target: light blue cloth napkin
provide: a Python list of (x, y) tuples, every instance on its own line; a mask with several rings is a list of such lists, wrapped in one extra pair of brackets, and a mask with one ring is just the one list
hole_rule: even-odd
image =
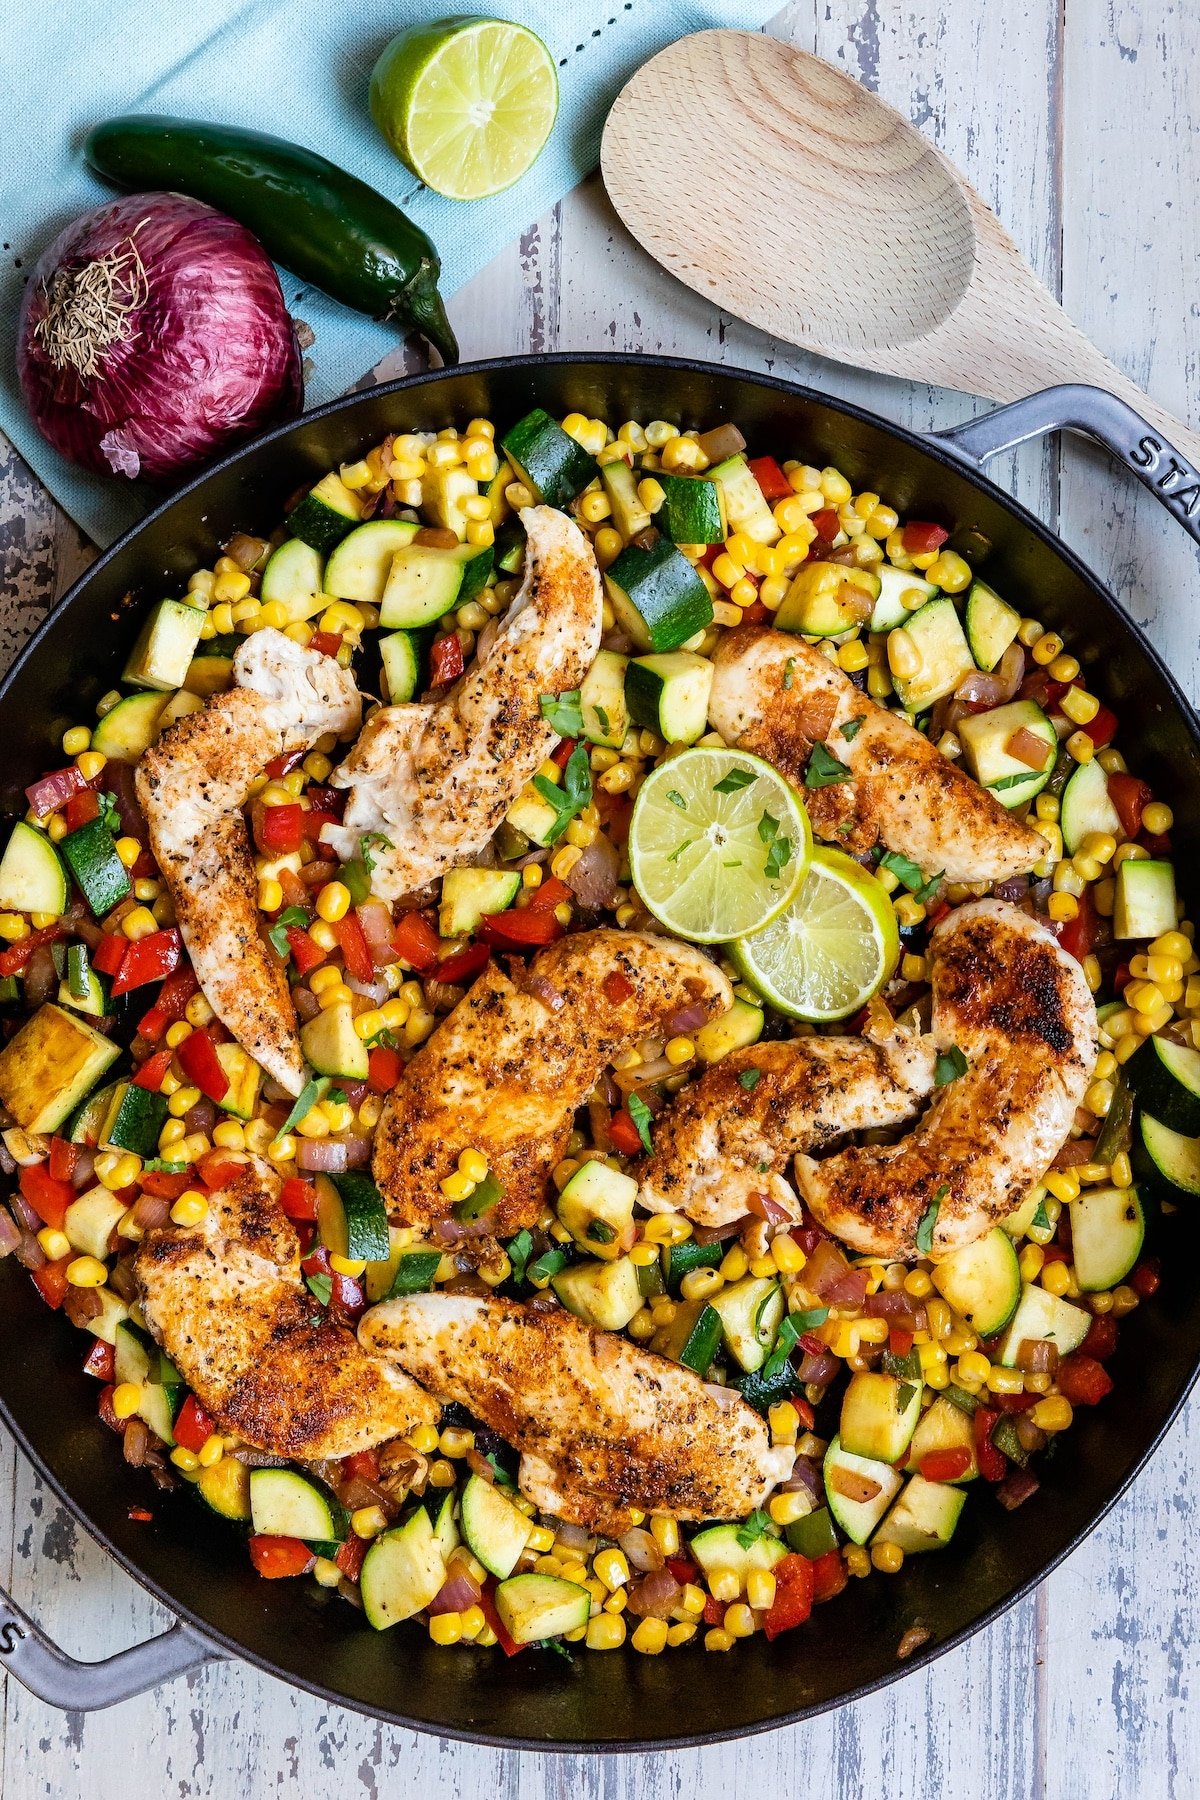
[[(0, 310), (5, 340), (0, 356), (0, 425), (57, 499), (91, 538), (105, 545), (137, 519), (155, 497), (74, 470), (42, 440), (24, 410), (13, 367), (12, 332), (23, 283), (41, 251), (72, 218), (110, 196), (110, 190), (84, 166), (79, 149), (88, 128), (109, 117), (134, 110), (253, 126), (312, 148), (384, 192), (425, 227), (443, 256), (442, 293), (452, 294), (596, 165), (604, 117), (618, 90), (640, 64), (669, 42), (696, 30), (719, 26), (760, 27), (779, 7), (775, 0), (493, 0), (381, 4), (376, 0), (346, 0), (328, 9), (298, 0), (55, 0), (32, 15), (23, 0), (0, 0), (0, 81), (5, 151), (0, 163)], [(515, 15), (542, 35), (559, 64), (561, 107), (551, 140), (530, 172), (510, 190), (490, 200), (460, 204), (424, 190), (391, 153), (369, 119), (367, 97), (371, 68), (389, 36), (407, 24), (453, 11)], [(347, 390), (400, 341), (396, 330), (357, 315), (283, 274), (286, 301), (316, 332), (306, 403), (316, 404)]]

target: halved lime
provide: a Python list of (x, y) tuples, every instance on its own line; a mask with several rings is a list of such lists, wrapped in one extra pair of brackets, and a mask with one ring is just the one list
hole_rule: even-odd
[(375, 64), (370, 87), (370, 109), (375, 123), (408, 168), (437, 193), (456, 199), (480, 199), (509, 187), (532, 165), (550, 134), (558, 110), (558, 79), (554, 61), (542, 40), (527, 27), (502, 20), (459, 15), (404, 30), (391, 40)]
[(808, 818), (793, 789), (766, 761), (740, 750), (697, 746), (674, 756), (650, 772), (638, 795), (630, 825), (629, 854), (634, 886), (649, 910), (677, 935), (701, 943), (721, 942), (762, 928), (788, 905), (798, 888), (812, 846)]
[(812, 852), (799, 890), (790, 904), (761, 931), (740, 937), (730, 950), (738, 969), (759, 994), (780, 1012), (814, 1023), (844, 1019), (862, 1007), (889, 978), (899, 957), (899, 933), (890, 898), (880, 882), (849, 857), (836, 850), (817, 848)]

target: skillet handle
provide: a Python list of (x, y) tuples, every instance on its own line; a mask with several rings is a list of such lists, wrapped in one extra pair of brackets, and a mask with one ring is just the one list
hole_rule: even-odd
[(1101, 442), (1168, 509), (1196, 543), (1200, 544), (1200, 472), (1129, 404), (1101, 388), (1076, 383), (1051, 387), (934, 436), (978, 468), (1000, 452), (1053, 430), (1074, 430)]
[(99, 1710), (135, 1696), (215, 1660), (223, 1660), (223, 1654), (186, 1624), (177, 1620), (166, 1632), (98, 1662), (81, 1662), (62, 1652), (9, 1596), (0, 1589), (0, 1665), (45, 1703), (69, 1711)]

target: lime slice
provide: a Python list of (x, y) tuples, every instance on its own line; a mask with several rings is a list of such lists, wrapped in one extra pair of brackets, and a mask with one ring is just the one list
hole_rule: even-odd
[(629, 855), (635, 889), (651, 912), (674, 933), (699, 943), (721, 942), (763, 928), (788, 904), (799, 886), (812, 844), (807, 815), (790, 785), (764, 760), (739, 750), (695, 746), (654, 768), (639, 791), (630, 826)]
[(862, 1007), (888, 979), (899, 957), (899, 933), (889, 895), (876, 878), (842, 852), (820, 848), (813, 850), (798, 892), (789, 906), (757, 934), (741, 936), (732, 947), (733, 960), (747, 981), (778, 1011), (813, 1023), (844, 1019)]
[(369, 90), (372, 118), (405, 165), (434, 191), (453, 199), (485, 198), (510, 186), (532, 165), (550, 134), (558, 110), (558, 80), (554, 61), (542, 40), (526, 27), (506, 21), (460, 16), (405, 30), (391, 40), (375, 65)]

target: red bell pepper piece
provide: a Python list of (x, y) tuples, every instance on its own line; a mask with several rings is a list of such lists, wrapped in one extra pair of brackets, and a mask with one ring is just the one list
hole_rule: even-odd
[(98, 794), (92, 788), (86, 788), (82, 791), (71, 795), (67, 800), (64, 812), (65, 821), (68, 832), (74, 831), (99, 817), (100, 807)]
[(771, 503), (789, 497), (794, 491), (787, 476), (774, 457), (762, 456), (748, 461), (748, 466), (767, 502)]
[(345, 1578), (354, 1582), (359, 1579), (366, 1552), (370, 1542), (351, 1532), (339, 1547), (333, 1560)]
[(818, 535), (809, 554), (816, 551), (818, 542), (830, 547), (840, 530), (840, 520), (836, 508), (822, 508), (810, 516), (810, 523)]
[(163, 1078), (169, 1070), (174, 1052), (169, 1048), (165, 1048), (149, 1056), (141, 1065), (132, 1078), (132, 1084), (150, 1092), (160, 1092)]
[(1055, 1377), (1059, 1390), (1073, 1406), (1096, 1404), (1112, 1391), (1114, 1382), (1098, 1359), (1077, 1350), (1061, 1360), (1058, 1366)]
[(51, 1142), (48, 1166), (51, 1177), (60, 1182), (72, 1183), (79, 1156), (79, 1145), (55, 1135)]
[(351, 910), (332, 927), (341, 949), (345, 966), (349, 973), (361, 982), (368, 983), (375, 980), (375, 965), (361, 924), (355, 911)]
[(131, 942), (118, 932), (109, 932), (104, 934), (100, 942), (91, 953), (90, 958), (92, 967), (102, 973), (114, 977), (118, 974)]
[(374, 1093), (383, 1094), (390, 1092), (398, 1083), (403, 1067), (403, 1061), (396, 1049), (381, 1045), (370, 1049), (368, 1055), (369, 1084)]
[(22, 1167), (19, 1174), (19, 1185), (22, 1196), (48, 1227), (61, 1228), (67, 1207), (77, 1198), (71, 1181), (54, 1178), (46, 1163), (39, 1162)]
[(298, 803), (263, 808), (256, 835), (262, 850), (270, 857), (299, 851), (305, 837), (305, 811)]
[(119, 1435), (123, 1435), (124, 1429), (124, 1422), (117, 1419), (112, 1406), (112, 1398), (114, 1391), (114, 1386), (110, 1384), (103, 1387), (98, 1398), (98, 1415), (104, 1424)]
[(1117, 715), (1101, 702), (1095, 717), (1082, 728), (1097, 750), (1110, 744), (1117, 731), (1119, 723)]
[(622, 1108), (613, 1114), (609, 1127), (609, 1135), (614, 1148), (621, 1154), (630, 1156), (639, 1154), (643, 1148), (637, 1128), (627, 1110)]
[(73, 1258), (73, 1253), (57, 1261), (49, 1262), (40, 1268), (32, 1271), (32, 1278), (43, 1298), (55, 1310), (62, 1306), (68, 1287), (66, 1271)]
[(480, 923), (480, 934), (485, 941), (503, 948), (520, 948), (546, 945), (562, 935), (564, 929), (552, 910), (528, 908), (492, 915), (484, 915)]
[(980, 1406), (975, 1412), (973, 1418), (976, 1458), (981, 1475), (990, 1482), (998, 1482), (1004, 1479), (1008, 1467), (1006, 1459), (991, 1441), (991, 1433), (1000, 1416), (999, 1410)]
[(113, 1346), (97, 1338), (82, 1365), (84, 1373), (91, 1375), (106, 1383), (113, 1382), (115, 1374), (115, 1351)]
[(966, 1473), (972, 1462), (971, 1452), (963, 1446), (928, 1453), (920, 1462), (919, 1471), (924, 1479), (931, 1482), (953, 1482)]
[(188, 1002), (198, 991), (198, 982), (190, 965), (185, 965), (167, 976), (156, 1001), (138, 1023), (137, 1029), (140, 1036), (156, 1042), (169, 1025), (183, 1020)]
[(0, 953), (0, 975), (15, 975), (22, 971), (35, 950), (45, 944), (55, 942), (67, 935), (67, 926), (59, 920), (46, 927), (30, 932), (28, 936)]
[(1081, 963), (1091, 952), (1097, 940), (1100, 922), (1090, 887), (1085, 887), (1083, 894), (1079, 897), (1077, 914), (1074, 918), (1055, 925), (1054, 929), (1063, 949), (1076, 960)]
[(284, 931), (298, 972), (302, 977), (326, 960), (328, 953), (320, 947), (306, 930), (297, 926), (287, 926)]
[(174, 1425), (174, 1433), (177, 1443), (196, 1454), (209, 1439), (215, 1427), (213, 1420), (193, 1394), (189, 1395), (183, 1404)]
[(564, 769), (575, 749), (577, 740), (565, 737), (551, 753), (551, 759), (560, 769)]
[(342, 640), (339, 634), (317, 630), (313, 633), (309, 641), (308, 648), (319, 654), (336, 657), (341, 647)]
[(1080, 1348), (1081, 1353), (1101, 1362), (1106, 1361), (1116, 1350), (1119, 1332), (1119, 1321), (1110, 1314), (1095, 1315)]
[(811, 1614), (815, 1586), (813, 1564), (808, 1558), (796, 1553), (790, 1553), (773, 1566), (777, 1584), (775, 1598), (763, 1621), (764, 1632), (769, 1640), (805, 1622)]
[(949, 532), (944, 528), (932, 522), (920, 521), (910, 521), (903, 527), (902, 536), (903, 548), (908, 556), (923, 555), (938, 551), (949, 537)]
[(191, 1083), (199, 1088), (206, 1097), (217, 1103), (225, 1097), (229, 1087), (229, 1080), (217, 1056), (214, 1042), (204, 1027), (192, 1031), (177, 1048), (176, 1053), (181, 1068)]
[(314, 1222), (318, 1216), (318, 1198), (315, 1185), (299, 1177), (291, 1177), (283, 1185), (280, 1196), (281, 1208), (287, 1217), (295, 1221)]
[(398, 959), (407, 963), (419, 973), (430, 973), (436, 968), (440, 941), (436, 929), (424, 915), (418, 912), (410, 912), (401, 916), (393, 929), (393, 938)]
[(435, 641), (430, 650), (430, 686), (436, 687), (455, 680), (462, 675), (465, 666), (461, 642), (455, 633)]
[(791, 1402), (799, 1417), (803, 1430), (812, 1431), (815, 1421), (814, 1406), (798, 1394), (793, 1394)]
[(575, 897), (567, 883), (552, 875), (543, 880), (539, 887), (533, 890), (529, 903), (529, 910), (552, 910), (564, 902), (573, 903)]
[(603, 979), (601, 985), (604, 996), (611, 1005), (617, 1006), (631, 997), (634, 992), (634, 985), (621, 970), (611, 970)]
[(770, 617), (769, 609), (760, 601), (756, 600), (742, 611), (742, 623), (755, 625), (765, 623)]
[(282, 754), (268, 761), (265, 766), (265, 773), (273, 780), (280, 780), (297, 767), (304, 759), (306, 751), (301, 747), (291, 752)]
[(69, 766), (45, 776), (24, 790), (31, 809), (39, 819), (43, 818), (62, 807), (71, 796), (85, 790), (89, 783), (76, 765)]
[(128, 1508), (127, 1517), (134, 1522), (151, 1522), (154, 1516), (151, 1510), (136, 1506)]
[(173, 1173), (161, 1170), (144, 1170), (139, 1178), (138, 1185), (144, 1194), (173, 1201), (181, 1196), (194, 1182), (190, 1173)]
[(840, 1551), (834, 1549), (824, 1553), (813, 1561), (813, 1600), (815, 1605), (833, 1598), (843, 1590), (849, 1581), (849, 1572)]
[(319, 843), (322, 832), (327, 825), (336, 826), (340, 823), (339, 816), (332, 811), (314, 808), (303, 813), (305, 838), (314, 843)]
[(249, 1554), (255, 1570), (261, 1577), (268, 1579), (288, 1578), (305, 1574), (313, 1565), (315, 1558), (307, 1544), (294, 1537), (279, 1537), (254, 1534), (248, 1538)]
[(486, 944), (474, 943), (444, 959), (437, 965), (436, 977), (439, 982), (456, 985), (468, 983), (481, 972), (490, 959), (490, 949)]
[(694, 1583), (699, 1572), (698, 1565), (686, 1557), (682, 1556), (667, 1557), (666, 1565), (676, 1580), (682, 1584)]
[(705, 1597), (704, 1611), (702, 1615), (703, 1621), (708, 1627), (721, 1627), (724, 1616), (725, 1604), (710, 1594)]
[(499, 1645), (507, 1658), (517, 1654), (528, 1646), (516, 1643), (505, 1628), (494, 1603), (493, 1594), (496, 1583), (494, 1578), (489, 1578), (488, 1583), (480, 1593), (477, 1603), (484, 1614), (485, 1620), (495, 1634)]
[(1107, 781), (1108, 795), (1118, 815), (1123, 830), (1128, 837), (1136, 838), (1142, 829), (1142, 818), (1145, 808), (1152, 801), (1152, 791), (1147, 783), (1125, 772), (1116, 772), (1108, 774)]
[(380, 1465), (377, 1451), (373, 1448), (353, 1453), (342, 1459), (342, 1467), (346, 1477), (353, 1477), (370, 1481), (378, 1481), (380, 1473)]
[(115, 997), (139, 986), (163, 980), (176, 969), (183, 955), (182, 939), (178, 928), (168, 927), (131, 942), (113, 983), (112, 992)]
[(366, 1307), (365, 1287), (361, 1280), (333, 1272), (331, 1278), (331, 1304), (336, 1304), (344, 1314), (356, 1318)]
[(220, 1149), (207, 1152), (197, 1166), (199, 1177), (210, 1191), (216, 1192), (230, 1186), (245, 1172), (246, 1164), (236, 1156)]
[(1161, 1284), (1161, 1262), (1156, 1256), (1145, 1260), (1136, 1267), (1129, 1278), (1129, 1285), (1143, 1298), (1153, 1297)]
[(897, 1357), (906, 1357), (910, 1352), (913, 1345), (913, 1337), (911, 1333), (892, 1326), (889, 1330), (888, 1346), (890, 1354)]

